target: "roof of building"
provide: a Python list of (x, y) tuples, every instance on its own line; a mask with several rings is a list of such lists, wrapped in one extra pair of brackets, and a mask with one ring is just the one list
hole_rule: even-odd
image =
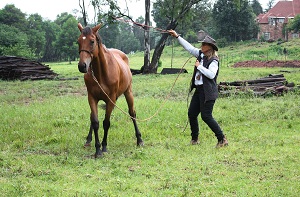
[(257, 21), (260, 23), (268, 23), (268, 18), (285, 18), (285, 21), (286, 23), (288, 18), (293, 18), (297, 15), (300, 14), (300, 0), (280, 0), (282, 1), (278, 1), (276, 5), (270, 9), (267, 13), (257, 15)]

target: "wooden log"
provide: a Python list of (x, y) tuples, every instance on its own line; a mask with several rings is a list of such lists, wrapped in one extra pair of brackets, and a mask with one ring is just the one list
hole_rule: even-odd
[(285, 81), (287, 80), (283, 77), (278, 77), (274, 78), (263, 78), (252, 80), (237, 81), (231, 82), (220, 82), (220, 85), (224, 85), (237, 86), (244, 86), (248, 84), (250, 85), (251, 84), (265, 83), (272, 82)]
[(269, 77), (270, 79), (270, 77), (273, 78), (280, 77), (284, 77), (284, 75), (282, 74), (270, 74), (268, 75), (270, 76), (266, 77), (263, 78), (268, 78)]
[(279, 95), (283, 94), (283, 93), (291, 90), (295, 88), (287, 86), (289, 85), (293, 86), (293, 83), (288, 83), (286, 79), (284, 78), (283, 74), (270, 74), (269, 76), (253, 80), (236, 81), (232, 82), (221, 82), (218, 86), (219, 93), (225, 95), (239, 91), (249, 91), (249, 90), (253, 91), (253, 94), (259, 96), (265, 96), (270, 94)]
[(283, 85), (287, 82), (285, 81), (275, 81), (277, 82), (272, 82), (260, 83), (248, 85), (246, 85), (252, 87), (261, 86), (267, 87), (278, 86)]
[(161, 72), (161, 74), (172, 74), (183, 73), (187, 73), (189, 72), (185, 69), (175, 68), (163, 68)]
[(44, 79), (53, 79), (58, 75), (52, 71), (49, 66), (39, 63), (41, 62), (33, 61), (24, 58), (9, 56), (0, 56), (0, 79), (9, 80), (14, 80), (18, 79), (22, 80), (26, 80), (33, 79), (31, 80)]

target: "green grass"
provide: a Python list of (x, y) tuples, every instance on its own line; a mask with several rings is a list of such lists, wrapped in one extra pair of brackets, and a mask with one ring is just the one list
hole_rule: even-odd
[[(190, 137), (189, 125), (185, 130), (187, 119), (187, 103), (189, 83), (193, 66), (193, 59), (186, 67), (190, 73), (180, 75), (176, 81), (177, 75), (137, 75), (133, 77), (133, 88), (139, 128), (145, 143), (144, 147), (137, 148), (132, 121), (117, 108), (113, 111), (108, 139), (108, 152), (103, 158), (96, 160), (91, 158), (95, 147), (83, 148), (89, 125), (89, 108), (82, 74), (77, 71), (77, 62), (49, 64), (54, 71), (60, 74), (60, 78), (69, 78), (78, 77), (78, 80), (28, 81), (0, 81), (0, 99), (1, 103), (0, 114), (0, 196), (275, 196), (298, 196), (300, 189), (299, 154), (300, 108), (299, 91), (291, 92), (282, 96), (264, 98), (247, 95), (237, 95), (219, 98), (214, 109), (214, 116), (224, 131), (229, 141), (229, 147), (215, 150), (216, 140), (212, 131), (200, 120), (201, 129), (200, 136), (201, 143), (196, 146), (189, 145)], [(234, 68), (222, 66), (218, 82), (258, 78), (271, 74), (280, 73), (281, 68)], [(299, 85), (300, 74), (299, 69), (290, 68), (291, 73), (284, 73), (287, 79)], [(182, 52), (173, 61), (175, 67), (181, 67), (188, 58), (188, 54)], [(134, 67), (139, 68), (142, 58), (137, 54), (129, 59)], [(126, 100), (122, 97), (116, 103), (127, 112)], [(169, 65), (170, 54), (167, 48), (166, 55), (162, 57), (163, 65)], [(100, 123), (105, 111), (99, 110)], [(170, 94), (171, 88), (175, 81), (175, 85)], [(143, 121), (153, 115), (152, 119)], [(176, 52), (182, 51), (179, 47)], [(160, 108), (159, 114), (155, 115)], [(100, 135), (102, 139), (102, 129)]]

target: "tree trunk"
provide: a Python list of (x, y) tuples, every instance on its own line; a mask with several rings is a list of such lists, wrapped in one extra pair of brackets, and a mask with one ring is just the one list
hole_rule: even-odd
[(81, 4), (81, 0), (79, 0), (79, 5), (81, 9), (81, 11), (83, 18), (84, 22), (84, 26), (87, 26), (87, 18), (86, 13), (85, 4), (84, 0), (82, 0), (82, 6)]
[(148, 68), (149, 68), (150, 62), (150, 36), (149, 32), (150, 18), (150, 0), (145, 0), (145, 18), (144, 35), (144, 70)]
[[(178, 10), (168, 10), (170, 11), (169, 15), (171, 16), (170, 21), (171, 21), (167, 26), (166, 30), (173, 29), (174, 29), (174, 31), (178, 24), (177, 20), (178, 21), (182, 20), (184, 17), (189, 11), (191, 7), (201, 1), (202, 0), (191, 0), (187, 1), (184, 1), (187, 3), (182, 4), (182, 7)], [(167, 32), (161, 32), (162, 34), (161, 38), (155, 48), (153, 56), (150, 64), (149, 67), (145, 66), (143, 72), (143, 74), (153, 73), (157, 73), (158, 63), (162, 53), (165, 46), (166, 41), (169, 35)], [(177, 1), (171, 0), (166, 3), (171, 4), (176, 8), (175, 3), (177, 3)], [(149, 1), (151, 0), (145, 0), (145, 2)], [(173, 14), (176, 13), (176, 16)]]
[[(150, 63), (149, 67), (145, 67), (144, 70), (143, 74), (156, 73), (157, 73), (158, 63), (162, 53), (165, 46), (166, 41), (169, 35), (168, 33), (163, 33), (161, 38), (155, 48), (154, 53), (152, 57), (151, 63)], [(172, 21), (167, 27), (167, 30), (171, 29), (175, 29), (177, 25), (177, 23), (176, 21)]]

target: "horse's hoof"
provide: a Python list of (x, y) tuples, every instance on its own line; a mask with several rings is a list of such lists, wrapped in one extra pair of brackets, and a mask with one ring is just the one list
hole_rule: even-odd
[(101, 150), (99, 149), (97, 149), (94, 155), (95, 159), (100, 158), (104, 155), (103, 154)]
[(97, 154), (97, 152), (94, 156), (95, 159), (102, 158), (103, 156), (103, 154), (101, 153)]
[(88, 143), (88, 142), (84, 144), (84, 148), (91, 147), (91, 143)]
[(144, 142), (142, 141), (141, 141), (137, 143), (138, 148), (139, 147), (144, 146)]

